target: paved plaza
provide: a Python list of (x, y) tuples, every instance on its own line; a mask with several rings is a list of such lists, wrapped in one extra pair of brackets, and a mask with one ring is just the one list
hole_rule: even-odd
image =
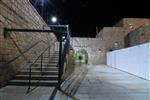
[(137, 77), (113, 68), (103, 65), (91, 65), (87, 68), (89, 69), (87, 74), (79, 88), (75, 96), (76, 97), (81, 100), (150, 100), (150, 82)]
[[(117, 69), (112, 68), (104, 65), (87, 65), (88, 71), (77, 90), (74, 96), (76, 98), (80, 100), (150, 100), (150, 81), (145, 80), (127, 73), (121, 71)], [(0, 89), (0, 100), (49, 100), (53, 91), (56, 88), (52, 87), (32, 87), (33, 91), (29, 92), (31, 93), (26, 94), (27, 88), (28, 87), (16, 86), (7, 86), (5, 87)], [(55, 97), (54, 100), (74, 100), (59, 92), (57, 92)]]

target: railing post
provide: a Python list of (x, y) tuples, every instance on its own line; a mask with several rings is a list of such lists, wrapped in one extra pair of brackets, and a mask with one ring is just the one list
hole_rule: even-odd
[(29, 79), (28, 88), (28, 92), (30, 90), (31, 82), (31, 66), (29, 66)]
[(41, 56), (41, 74), (42, 76), (42, 72), (43, 68), (42, 70), (43, 62), (43, 53)]
[(50, 58), (51, 53), (50, 55), (52, 46), (50, 47), (49, 48), (49, 61), (48, 59), (49, 63), (51, 59)]
[(56, 42), (55, 42), (53, 47), (53, 51), (57, 50), (55, 48), (55, 46)]
[(58, 80), (58, 89), (61, 90), (61, 83), (62, 69), (62, 35), (60, 33), (59, 42), (60, 42), (59, 49), (59, 66), (57, 67), (59, 67)]
[(48, 52), (49, 54), (48, 56), (50, 57), (50, 53), (51, 48), (50, 46), (48, 51), (50, 52)]

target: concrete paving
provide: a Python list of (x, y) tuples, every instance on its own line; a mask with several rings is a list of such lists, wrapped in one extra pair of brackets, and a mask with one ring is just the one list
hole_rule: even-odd
[(77, 98), (80, 100), (150, 100), (150, 81), (144, 80), (135, 76), (129, 74), (113, 68), (107, 66), (101, 65), (89, 65), (88, 68), (88, 72), (81, 84), (75, 96)]
[(32, 87), (31, 91), (32, 89), (32, 91), (28, 93), (26, 93), (27, 91), (27, 87), (25, 86), (7, 86), (5, 87), (0, 89), (0, 100), (49, 100), (50, 96), (52, 93), (54, 89), (54, 87)]
[[(145, 80), (129, 74), (113, 68), (103, 65), (87, 65), (88, 71), (85, 76), (80, 85), (74, 96), (76, 98), (80, 100), (150, 100), (150, 81)], [(26, 94), (27, 88), (28, 87), (22, 86), (7, 86), (5, 87), (0, 89), (0, 100), (49, 100), (50, 97), (54, 89), (54, 87), (32, 87), (33, 91), (29, 92), (31, 93)], [(73, 100), (62, 93), (58, 91), (54, 100)]]

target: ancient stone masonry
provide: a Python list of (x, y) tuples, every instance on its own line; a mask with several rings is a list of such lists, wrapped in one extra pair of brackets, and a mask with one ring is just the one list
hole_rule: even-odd
[(125, 43), (127, 48), (128, 47), (133, 46), (145, 43), (150, 42), (150, 26), (148, 25), (144, 25), (140, 27), (135, 30), (130, 32), (125, 38)]
[(123, 48), (124, 46), (124, 41), (123, 41), (125, 36), (126, 30), (122, 29), (124, 28), (118, 27), (104, 27), (101, 32), (102, 32), (101, 35), (101, 40), (105, 42), (105, 46), (107, 51), (110, 51)]
[[(128, 40), (132, 43), (130, 44), (133, 45), (147, 42), (150, 40), (149, 35), (149, 30), (148, 26), (150, 23), (150, 19), (138, 18), (125, 18), (123, 19), (117, 23), (112, 27), (105, 27), (97, 34), (96, 38), (73, 38), (72, 40), (72, 44), (75, 50), (75, 52), (81, 49), (85, 49), (88, 52), (89, 56), (89, 63), (92, 64), (106, 64), (106, 54), (109, 50), (110, 51), (121, 49), (125, 47), (127, 43), (125, 41), (125, 37), (131, 32), (130, 38), (132, 39)], [(144, 25), (147, 25), (147, 27), (140, 27)], [(139, 35), (143, 33), (144, 31), (144, 35), (142, 36)], [(136, 30), (139, 28), (140, 28), (140, 30)], [(133, 39), (134, 38), (136, 39)]]
[[(43, 25), (47, 25), (46, 24), (34, 8), (30, 3), (29, 0), (0, 0), (0, 83), (7, 80), (12, 76), (23, 66), (24, 66), (25, 62), (29, 61), (31, 58), (35, 57), (41, 53), (48, 45), (46, 44), (51, 43), (53, 43), (53, 41), (56, 41), (55, 35), (52, 33), (53, 34), (43, 33), (29, 33), (15, 32), (11, 34), (11, 38), (4, 38), (3, 33), (3, 29), (4, 27), (11, 28), (17, 28), (36, 29), (43, 29)], [(41, 41), (45, 41), (47, 43), (45, 43)]]
[(105, 64), (106, 62), (105, 57), (106, 57), (105, 53), (106, 55), (106, 50), (104, 41), (100, 40), (101, 39), (91, 38), (72, 38), (71, 41), (71, 45), (72, 45), (75, 52), (79, 51), (80, 50), (86, 50), (88, 54), (88, 59), (89, 57), (88, 62), (90, 64)]
[(149, 19), (135, 18), (124, 18), (115, 25), (113, 26), (115, 27), (105, 27), (101, 30), (97, 36), (97, 38), (100, 38), (104, 40), (105, 41), (106, 41), (107, 50), (113, 50), (120, 49), (125, 47), (124, 40), (125, 37), (132, 31), (136, 29), (142, 25), (146, 25), (150, 24), (150, 20)]

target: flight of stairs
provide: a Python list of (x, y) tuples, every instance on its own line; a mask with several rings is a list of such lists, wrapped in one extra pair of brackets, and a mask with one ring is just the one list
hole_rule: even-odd
[[(42, 75), (41, 72), (41, 61), (40, 59), (38, 60), (37, 61), (31, 68), (32, 69), (31, 76), (31, 86), (57, 86), (58, 80), (58, 68), (57, 66), (59, 57), (59, 53), (57, 50), (55, 53), (51, 54), (51, 56), (49, 57), (46, 55), (43, 56), (43, 66)], [(16, 77), (12, 80), (8, 82), (8, 85), (23, 86), (27, 86), (29, 83), (29, 66), (25, 66), (27, 67), (24, 67), (18, 75), (16, 75)], [(32, 63), (32, 62), (33, 61), (29, 62)], [(47, 52), (46, 54), (48, 54)], [(33, 60), (34, 62), (34, 59)]]

